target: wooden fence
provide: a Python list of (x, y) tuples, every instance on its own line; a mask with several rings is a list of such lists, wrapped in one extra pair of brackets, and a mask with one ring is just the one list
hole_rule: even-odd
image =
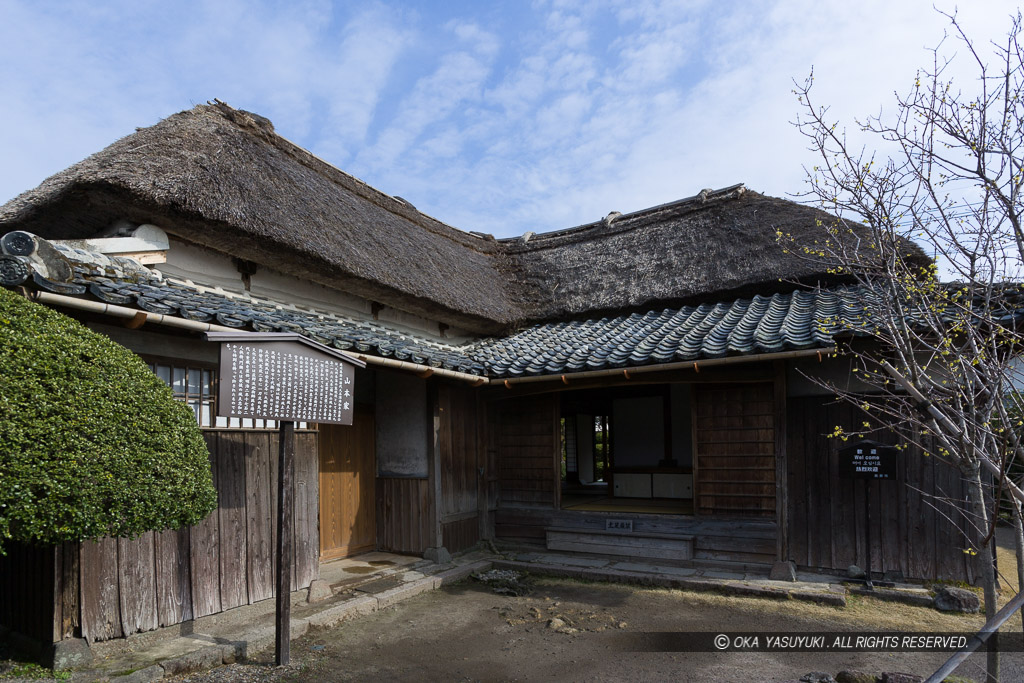
[[(218, 509), (197, 526), (179, 530), (145, 534), (135, 539), (104, 539), (94, 542), (64, 544), (53, 551), (53, 637), (55, 641), (80, 634), (90, 641), (101, 641), (179, 623), (273, 597), (275, 576), (277, 456), (278, 433), (252, 430), (208, 430), (204, 433), (210, 453), (212, 471), (219, 498)], [(295, 553), (292, 590), (306, 587), (319, 574), (317, 433), (297, 431), (295, 458)]]

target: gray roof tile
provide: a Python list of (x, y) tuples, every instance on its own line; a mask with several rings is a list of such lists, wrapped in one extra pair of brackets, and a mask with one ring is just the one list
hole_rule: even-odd
[(794, 292), (593, 319), (537, 324), (503, 338), (489, 338), (458, 346), (399, 331), (376, 322), (314, 312), (271, 301), (213, 291), (182, 281), (166, 279), (146, 269), (100, 267), (90, 263), (82, 252), (73, 258), (74, 283), (56, 283), (34, 275), (35, 286), (63, 293), (86, 293), (103, 302), (242, 329), (297, 332), (336, 348), (404, 360), (433, 367), (498, 378), (569, 373), (831, 346), (834, 333), (860, 323), (862, 311), (858, 290), (847, 288)]
[(666, 363), (824, 347), (834, 344), (832, 335), (857, 322), (862, 311), (856, 290), (846, 289), (803, 291), (689, 307), (591, 320), (536, 325), (505, 338), (479, 341), (469, 353), (486, 367), (492, 377), (510, 377), (620, 368), (657, 363)]

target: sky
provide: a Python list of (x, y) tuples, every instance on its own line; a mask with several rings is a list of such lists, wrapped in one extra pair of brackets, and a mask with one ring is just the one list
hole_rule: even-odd
[[(949, 26), (930, 0), (602, 0), (334, 2), (327, 0), (174, 0), (0, 1), (0, 204), (140, 127), (214, 98), (270, 118), (278, 133), (341, 169), (455, 227), (503, 236), (562, 229), (596, 221), (614, 210), (626, 213), (739, 183), (772, 196), (791, 197), (805, 189), (805, 168), (815, 161), (792, 122), (800, 111), (792, 88), (814, 71), (814, 95), (842, 125), (855, 128), (855, 119), (893, 111), (894, 92), (906, 92)], [(1008, 0), (935, 1), (937, 8), (953, 12), (980, 47), (1005, 34), (1018, 3)], [(949, 74), (969, 92), (975, 78), (961, 50)], [(958, 46), (948, 40), (942, 49), (952, 56)]]

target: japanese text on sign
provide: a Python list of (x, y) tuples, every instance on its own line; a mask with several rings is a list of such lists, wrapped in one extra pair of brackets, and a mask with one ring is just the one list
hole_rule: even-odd
[(313, 422), (351, 424), (353, 404), (353, 366), (333, 358), (302, 352), (301, 346), (285, 343), (251, 344), (225, 341), (221, 350), (221, 404), (219, 412), (230, 416)]

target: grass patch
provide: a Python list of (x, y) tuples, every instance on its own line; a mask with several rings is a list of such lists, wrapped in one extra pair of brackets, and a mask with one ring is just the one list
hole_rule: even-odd
[(54, 671), (35, 663), (16, 663), (13, 667), (0, 674), (0, 679), (20, 679), (43, 680), (56, 680), (60, 681), (69, 680), (73, 674), (69, 671)]

